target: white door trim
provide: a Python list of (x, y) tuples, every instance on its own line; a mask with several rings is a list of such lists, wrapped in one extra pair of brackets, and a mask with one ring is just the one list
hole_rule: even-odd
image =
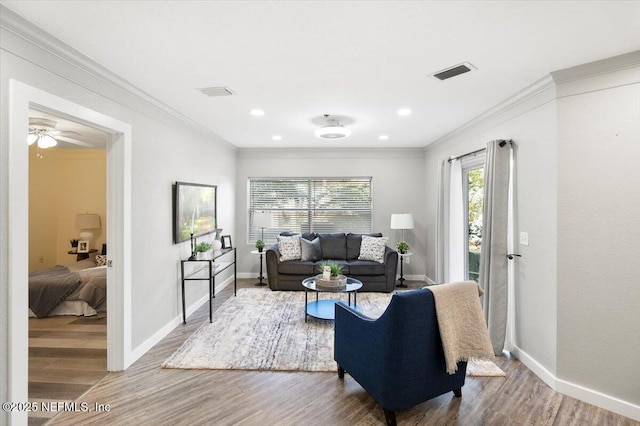
[[(9, 321), (8, 352), (8, 397), (11, 402), (28, 402), (28, 193), (28, 180), (29, 160), (26, 139), (30, 107), (63, 115), (110, 133), (107, 148), (107, 233), (108, 255), (114, 266), (107, 268), (108, 287), (107, 291), (108, 305), (107, 316), (108, 338), (107, 343), (108, 371), (124, 370), (133, 362), (131, 347), (131, 142), (132, 127), (128, 124), (15, 80), (10, 80), (9, 91), (9, 121), (8, 220), (9, 224), (8, 241), (8, 317)], [(10, 418), (11, 424), (27, 424), (27, 412), (12, 412)]]

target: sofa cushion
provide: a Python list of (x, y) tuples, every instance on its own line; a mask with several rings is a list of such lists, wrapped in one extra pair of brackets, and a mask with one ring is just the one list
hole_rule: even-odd
[(301, 247), (301, 261), (316, 261), (322, 259), (322, 252), (320, 242), (321, 241), (317, 238), (311, 241), (303, 237), (300, 239)]
[(360, 252), (361, 247), (362, 235), (365, 235), (373, 237), (382, 237), (382, 233), (363, 234), (359, 234), (349, 233), (346, 235), (347, 241), (347, 260), (358, 259)]
[(315, 262), (295, 260), (285, 261), (280, 263), (277, 271), (281, 274), (296, 275), (302, 275), (311, 276), (317, 273), (316, 270)]
[(379, 263), (374, 261), (364, 260), (348, 260), (350, 274), (357, 275), (384, 275), (386, 272), (386, 265), (383, 263)]
[(314, 233), (302, 233), (302, 234), (294, 232), (286, 231), (284, 231), (279, 234), (281, 236), (294, 236), (298, 235), (302, 238), (306, 239), (310, 241), (316, 239), (316, 234)]
[(325, 259), (346, 260), (346, 235), (343, 233), (336, 233), (332, 234), (317, 234), (322, 248), (322, 258)]
[(360, 260), (370, 260), (375, 261), (380, 263), (384, 263), (385, 246), (388, 240), (388, 237), (371, 237), (364, 235), (362, 239), (360, 254), (358, 258)]
[(282, 236), (280, 235), (276, 237), (278, 242), (278, 246), (280, 254), (280, 261), (295, 260), (299, 260), (301, 257), (301, 248), (300, 237), (299, 235), (289, 236)]

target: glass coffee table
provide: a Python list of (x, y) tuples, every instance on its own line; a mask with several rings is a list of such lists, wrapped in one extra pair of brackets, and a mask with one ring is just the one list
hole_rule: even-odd
[[(361, 289), (363, 285), (362, 282), (354, 278), (348, 277), (345, 287), (334, 289), (322, 287), (316, 285), (316, 276), (303, 279), (302, 284), (305, 289), (305, 323), (307, 320), (308, 316), (325, 320), (335, 320), (335, 303), (339, 301), (333, 298), (329, 299), (319, 299), (319, 293), (346, 293), (348, 296), (348, 305), (357, 310), (360, 310), (357, 306), (357, 290)], [(308, 291), (312, 291), (316, 293), (315, 301), (308, 302)], [(353, 294), (353, 305), (351, 305), (351, 294)]]

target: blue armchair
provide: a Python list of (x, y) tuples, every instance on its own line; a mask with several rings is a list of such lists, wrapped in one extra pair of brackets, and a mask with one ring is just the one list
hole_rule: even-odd
[(461, 397), (461, 389), (465, 382), (466, 362), (459, 362), (457, 372), (452, 375), (447, 373), (432, 291), (421, 289), (395, 294), (383, 315), (375, 320), (362, 315), (342, 302), (337, 303), (335, 309), (335, 337), (334, 358), (338, 364), (338, 376), (343, 379), (346, 370), (383, 408), (388, 425), (396, 425), (395, 413), (409, 408), (419, 403), (451, 391), (457, 397)]

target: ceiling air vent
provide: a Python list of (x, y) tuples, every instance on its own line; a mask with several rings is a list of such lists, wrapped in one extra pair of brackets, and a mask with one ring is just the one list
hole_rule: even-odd
[(468, 72), (477, 69), (469, 63), (464, 63), (440, 71), (433, 74), (433, 78), (434, 77), (440, 80), (445, 80)]
[(209, 87), (196, 89), (205, 95), (211, 97), (228, 96), (236, 94), (232, 91), (232, 90), (225, 86), (226, 87)]

